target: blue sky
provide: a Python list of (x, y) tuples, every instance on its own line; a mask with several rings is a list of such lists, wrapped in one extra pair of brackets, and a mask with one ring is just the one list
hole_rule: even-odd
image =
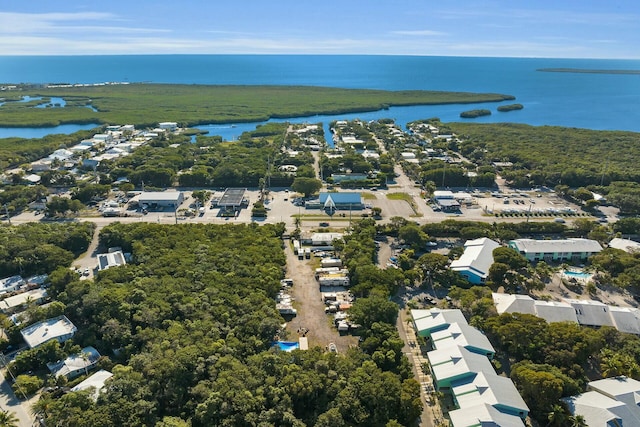
[(444, 1), (412, 0), (326, 0), (313, 2), (305, 0), (235, 0), (230, 1), (124, 0), (29, 0), (0, 2), (0, 55), (205, 54), (363, 54), (594, 58), (640, 58), (640, 0), (579, 0), (492, 1), (474, 0)]

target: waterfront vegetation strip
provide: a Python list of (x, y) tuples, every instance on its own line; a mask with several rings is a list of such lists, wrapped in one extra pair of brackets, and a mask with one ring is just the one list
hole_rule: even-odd
[(640, 74), (640, 70), (633, 70), (617, 69), (613, 70), (601, 69), (590, 69), (568, 68), (543, 68), (536, 70), (543, 72), (552, 72), (575, 73), (581, 73), (604, 74), (625, 74), (638, 75)]
[(21, 95), (44, 98), (59, 97), (73, 102), (62, 108), (35, 108), (29, 103), (10, 102), (0, 106), (0, 126), (29, 127), (41, 127), (72, 123), (129, 123), (141, 126), (149, 126), (168, 120), (191, 126), (202, 124), (263, 121), (272, 118), (279, 118), (374, 111), (396, 106), (498, 102), (515, 98), (509, 94), (425, 91), (394, 91), (303, 86), (235, 86), (148, 84), (57, 88), (26, 88), (21, 91)]
[(500, 112), (507, 112), (511, 111), (520, 110), (524, 108), (525, 107), (521, 104), (517, 103), (516, 104), (502, 105), (496, 109)]

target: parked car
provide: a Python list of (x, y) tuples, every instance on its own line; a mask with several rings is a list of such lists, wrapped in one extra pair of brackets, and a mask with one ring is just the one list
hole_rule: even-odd
[(329, 227), (330, 224), (327, 222), (320, 222), (319, 225), (321, 227)]

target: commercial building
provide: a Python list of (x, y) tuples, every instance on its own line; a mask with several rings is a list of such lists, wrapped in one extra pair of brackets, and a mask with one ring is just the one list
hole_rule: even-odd
[(138, 202), (141, 206), (146, 205), (148, 209), (154, 210), (158, 208), (171, 208), (176, 209), (184, 200), (184, 193), (177, 191), (167, 191), (163, 192), (142, 192), (138, 197)]
[(461, 257), (451, 263), (450, 268), (458, 272), (471, 283), (476, 284), (481, 284), (485, 282), (489, 269), (493, 263), (493, 250), (501, 246), (500, 244), (488, 238), (479, 238), (481, 239), (470, 240), (466, 242), (464, 246), (465, 250)]
[(57, 317), (41, 321), (21, 330), (21, 333), (25, 341), (30, 348), (35, 348), (49, 341), (54, 339), (61, 343), (73, 337), (77, 329), (75, 326), (66, 316), (62, 315)]
[(319, 196), (319, 203), (321, 208), (327, 210), (360, 210), (364, 209), (364, 203), (360, 192), (335, 192), (333, 193), (321, 192)]
[(551, 240), (517, 239), (509, 242), (509, 247), (515, 249), (531, 262), (535, 262), (543, 260), (547, 262), (579, 261), (585, 259), (603, 250), (598, 242), (594, 240), (579, 238), (571, 238), (573, 239)]
[(227, 188), (221, 197), (217, 202), (217, 206), (224, 209), (231, 210), (237, 210), (244, 206), (248, 206), (248, 200), (245, 198), (246, 188)]

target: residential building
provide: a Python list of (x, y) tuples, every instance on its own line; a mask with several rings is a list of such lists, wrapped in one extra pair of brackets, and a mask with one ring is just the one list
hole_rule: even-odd
[(488, 238), (479, 238), (481, 239), (469, 240), (464, 245), (465, 250), (460, 258), (451, 262), (450, 267), (453, 270), (458, 272), (471, 283), (476, 284), (484, 284), (490, 268), (493, 263), (493, 250), (501, 246), (500, 244)]
[(105, 270), (109, 268), (126, 264), (126, 260), (122, 251), (114, 251), (104, 254), (100, 254), (97, 256), (98, 260), (98, 268), (100, 271)]
[(640, 426), (640, 408), (638, 404), (640, 400), (640, 381), (624, 376), (620, 376), (589, 382), (585, 393), (575, 396), (568, 397), (563, 399), (573, 415), (581, 415), (589, 426)]
[(41, 321), (21, 330), (21, 333), (25, 341), (30, 348), (35, 348), (49, 341), (54, 339), (61, 343), (73, 337), (77, 329), (75, 326), (66, 316), (62, 315), (57, 317)]
[(0, 280), (0, 294), (14, 291), (26, 284), (22, 277), (18, 275), (8, 277)]
[(598, 242), (594, 240), (579, 238), (571, 238), (573, 239), (551, 240), (517, 239), (509, 242), (509, 247), (515, 249), (531, 262), (535, 262), (543, 260), (547, 262), (579, 261), (585, 259), (603, 250)]
[(450, 411), (449, 414), (453, 427), (524, 427), (525, 425), (521, 418), (511, 415), (502, 413), (489, 404), (484, 403)]
[(440, 350), (433, 350), (428, 352), (427, 355), (435, 386), (437, 390), (450, 390), (456, 382), (475, 377), (475, 375), (481, 372), (494, 372), (493, 367), (487, 357), (470, 351), (462, 347), (453, 347)]
[(92, 399), (96, 401), (101, 391), (104, 387), (106, 381), (114, 375), (106, 370), (99, 370), (80, 383), (73, 387), (71, 390), (75, 392), (89, 389), (93, 388)]
[(472, 352), (483, 355), (491, 360), (496, 352), (487, 337), (481, 332), (465, 323), (453, 323), (446, 329), (431, 333), (430, 339), (433, 347), (439, 350), (459, 346), (464, 348)]
[(58, 361), (53, 363), (47, 363), (47, 366), (51, 373), (56, 377), (64, 376), (68, 379), (72, 379), (84, 373), (87, 374), (97, 363), (100, 357), (101, 357), (98, 351), (92, 347), (84, 347), (80, 354), (73, 355), (68, 357), (62, 361)]
[(563, 301), (546, 301), (534, 300), (530, 296), (492, 293), (494, 304), (498, 313), (522, 313), (531, 314), (544, 319), (548, 322), (573, 322), (585, 326), (595, 327), (610, 326), (621, 332), (634, 334), (640, 336), (640, 309), (629, 307), (620, 307), (604, 304), (599, 301), (574, 299), (563, 299)]
[(0, 310), (6, 314), (14, 313), (24, 306), (31, 302), (35, 304), (40, 304), (47, 298), (47, 290), (40, 288), (38, 288), (12, 296), (0, 301)]
[(490, 372), (480, 372), (471, 378), (454, 382), (453, 381), (451, 390), (454, 400), (460, 408), (469, 408), (481, 403), (490, 405), (503, 413), (516, 416), (522, 419), (527, 417), (529, 409), (513, 383), (509, 378), (496, 375), (493, 370)]
[(466, 319), (460, 310), (456, 309), (439, 309), (436, 308), (428, 310), (411, 310), (414, 325), (417, 335), (424, 337), (429, 337), (435, 332), (447, 329), (450, 325), (455, 323), (462, 324), (467, 324)]
[(609, 242), (608, 247), (622, 250), (628, 252), (640, 252), (640, 243), (629, 239), (618, 238), (614, 238)]

